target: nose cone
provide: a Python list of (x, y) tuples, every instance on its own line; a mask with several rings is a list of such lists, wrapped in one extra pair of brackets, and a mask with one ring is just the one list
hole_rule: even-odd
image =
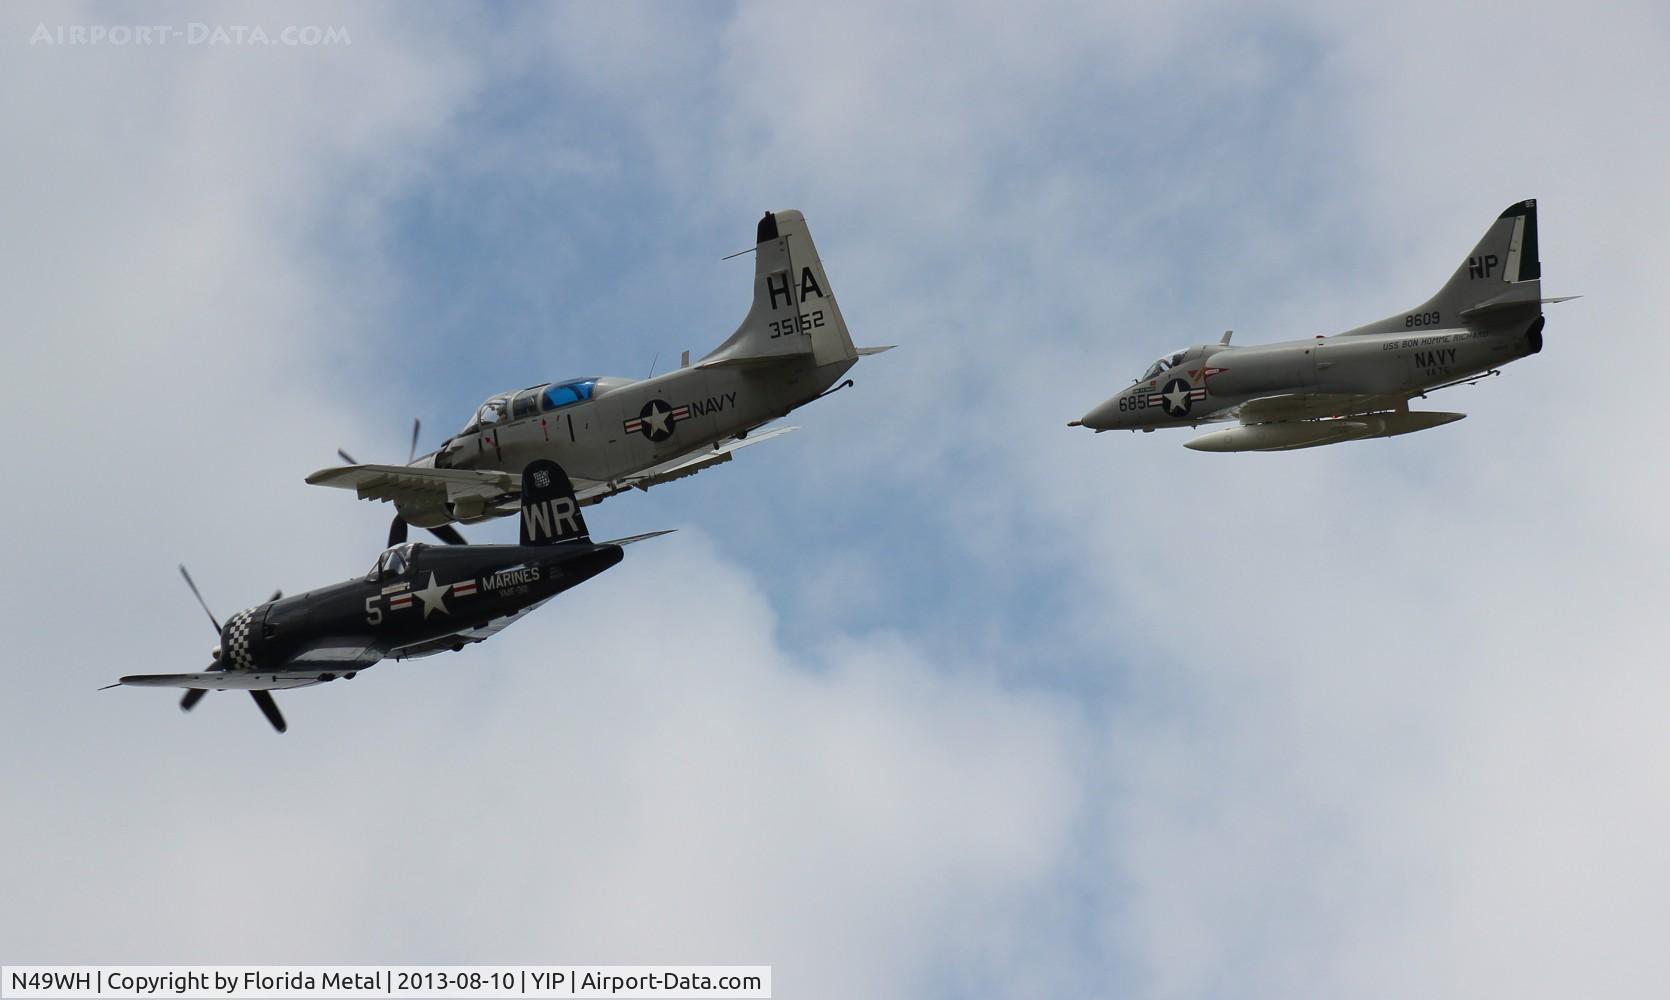
[(1118, 421), (1119, 412), (1117, 404), (1117, 397), (1106, 401), (1092, 409), (1079, 420), (1076, 424), (1095, 430), (1109, 430), (1119, 426)]

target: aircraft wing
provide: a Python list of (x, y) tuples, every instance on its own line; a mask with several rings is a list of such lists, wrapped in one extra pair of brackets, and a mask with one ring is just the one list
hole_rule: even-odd
[[(519, 476), (501, 470), (449, 469), (368, 464), (325, 468), (306, 477), (307, 484), (354, 490), (360, 499), (382, 501), (416, 501), (455, 502), (464, 498), (480, 498), (489, 509), (516, 499), (520, 494)], [(725, 441), (715, 446), (688, 453), (614, 481), (595, 481), (576, 476), (573, 481), (578, 501), (587, 505), (632, 488), (641, 490), (686, 477), (728, 460), (737, 451), (798, 429), (790, 425)]]
[(490, 504), (519, 495), (519, 477), (497, 470), (438, 469), (425, 467), (381, 465), (350, 465), (319, 470), (307, 477), (306, 483), (355, 490), (360, 499), (386, 501), (415, 500), (454, 501), (466, 497), (478, 497)]
[(1405, 394), (1294, 393), (1255, 398), (1239, 405), (1231, 411), (1243, 425), (1319, 419), (1355, 415), (1395, 409), (1405, 404), (1410, 397)]
[(131, 675), (120, 678), (118, 685), (149, 687), (170, 687), (206, 690), (277, 690), (308, 686), (321, 682), (321, 675), (335, 675), (362, 670), (379, 662), (385, 654), (368, 639), (344, 637), (322, 640), (304, 647), (282, 665), (272, 670), (212, 670), (193, 673)]
[(753, 434), (746, 438), (727, 440), (713, 447), (682, 455), (632, 475), (606, 483), (576, 481), (576, 495), (582, 503), (592, 503), (630, 488), (647, 490), (651, 487), (687, 477), (714, 466), (730, 461), (734, 452), (799, 429), (796, 425)]
[(512, 614), (491, 620), (483, 625), (461, 630), (457, 632), (418, 643), (395, 650), (390, 655), (397, 659), (418, 658), (450, 650), (457, 646), (485, 641), (551, 600), (547, 598), (524, 608)]
[(304, 646), (280, 667), (281, 671), (310, 673), (315, 676), (323, 672), (348, 672), (360, 670), (374, 665), (384, 657), (384, 650), (369, 637), (353, 637), (339, 636), (319, 640)]
[(119, 685), (147, 687), (170, 687), (207, 690), (279, 690), (307, 686), (320, 683), (318, 670), (302, 673), (287, 671), (208, 671), (195, 673), (130, 675), (120, 678)]

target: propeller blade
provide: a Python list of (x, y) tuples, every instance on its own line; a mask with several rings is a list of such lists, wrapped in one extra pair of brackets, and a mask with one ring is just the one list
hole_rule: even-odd
[(448, 545), (464, 545), (468, 544), (466, 540), (457, 529), (449, 524), (427, 529), (436, 537)]
[(182, 711), (189, 711), (208, 693), (206, 689), (191, 689), (186, 692), (180, 703), (180, 707)]
[(415, 458), (421, 425), (420, 419), (414, 418), (411, 444), (409, 453), (408, 464), (410, 464)]
[(353, 465), (360, 464), (342, 449), (338, 448), (337, 453), (339, 456), (346, 464)]
[(221, 632), (221, 626), (207, 606), (185, 566), (181, 564), (179, 569), (182, 576), (210, 620), (217, 634)]
[(287, 729), (287, 724), (268, 690), (250, 690), (251, 696), (271, 725), (280, 733), (284, 733)]
[(387, 546), (392, 547), (402, 544), (407, 540), (409, 524), (398, 513), (392, 520), (389, 531)]

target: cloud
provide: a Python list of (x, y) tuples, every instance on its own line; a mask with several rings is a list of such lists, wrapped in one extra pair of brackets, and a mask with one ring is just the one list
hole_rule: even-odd
[[(1668, 829), (1651, 610), (1665, 596), (1648, 377), (1660, 355), (1652, 277), (1668, 261), (1652, 225), (1668, 151), (1619, 93), (1662, 93), (1663, 19), (1644, 6), (1578, 26), (1557, 10), (1353, 12), (1294, 5), (1253, 16), (1217, 7), (960, 11), (741, 9), (717, 25), (652, 8), (524, 14), (421, 33), (362, 9), (349, 53), (22, 51), (0, 71), (51, 99), (4, 112), (34, 154), (8, 161), (0, 271), (13, 330), (4, 410), (17, 440), (3, 541), (32, 577), (8, 598), (15, 681), (3, 720), (7, 801), (28, 804), (33, 822), (8, 832), (0, 940), (38, 960), (545, 961), (761, 961), (801, 994), (1477, 995), (1651, 994), (1669, 874), (1653, 849)], [(805, 410), (802, 431), (685, 484), (599, 507), (595, 528), (683, 527), (486, 646), (284, 698), (293, 732), (276, 742), (245, 698), (217, 695), (184, 720), (159, 695), (89, 690), (117, 672), (194, 665), (209, 641), (171, 567), (188, 558), (218, 612), (367, 564), (387, 513), (298, 485), (336, 447), (394, 455), (414, 400), (447, 415), (536, 364), (623, 365), (735, 324), (741, 280), (711, 262), (763, 205), (804, 207), (858, 338), (902, 347), (858, 367), (859, 387)], [(1551, 310), (1547, 350), (1445, 400), (1468, 420), (1408, 438), (1277, 456), (1197, 456), (1174, 434), (1088, 436), (1063, 427), (1162, 351), (1236, 327), (1238, 343), (1323, 333), (1392, 312), (1434, 287), (1496, 211), (1527, 195), (1541, 200), (1546, 287), (1589, 297)], [(226, 949), (208, 931), (275, 928)]]
[[(637, 552), (627, 569), (472, 657), (381, 666), (348, 686), (281, 697), (294, 729), (277, 741), (241, 695), (215, 694), (185, 719), (162, 692), (92, 691), (118, 674), (200, 667), (213, 641), (172, 568), (186, 559), (220, 617), (266, 594), (364, 570), (388, 514), (299, 484), (342, 441), (357, 451), (396, 450), (400, 425), (382, 420), (385, 388), (356, 399), (387, 368), (387, 308), (403, 281), (383, 252), (409, 185), (421, 185), (441, 133), (476, 93), (475, 70), (362, 13), (351, 51), (298, 66), (270, 53), (37, 53), (14, 74), (55, 91), (51, 106), (23, 110), (13, 126), (37, 137), (36, 157), (9, 165), (10, 215), (35, 241), (10, 240), (6, 299), (21, 337), (5, 395), (12, 426), (33, 428), (12, 458), (34, 486), (10, 492), (5, 545), (30, 575), (6, 604), (14, 673), (5, 715), (6, 801), (30, 805), (32, 820), (8, 830), (1, 932), (8, 954), (50, 961), (193, 960), (543, 960), (557, 941), (594, 961), (779, 961), (812, 990), (886, 989), (930, 970), (968, 934), (1000, 944), (1025, 914), (1008, 905), (1053, 871), (1083, 804), (1072, 778), (1083, 721), (1063, 700), (939, 674), (912, 640), (885, 635), (831, 636), (822, 650), (790, 653), (776, 639), (777, 619), (756, 584), (696, 533)], [(47, 118), (72, 119), (105, 142), (48, 130)], [(144, 84), (113, 109), (104, 99), (131, 75)], [(114, 123), (137, 116), (155, 124), (123, 140)], [(949, 922), (963, 931), (922, 941), (919, 929)]]

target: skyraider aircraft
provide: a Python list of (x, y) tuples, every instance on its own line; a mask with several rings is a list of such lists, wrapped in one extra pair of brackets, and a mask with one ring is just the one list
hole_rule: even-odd
[(1185, 441), (1185, 447), (1208, 452), (1279, 451), (1411, 433), (1463, 419), (1463, 412), (1410, 411), (1409, 401), (1433, 391), (1496, 375), (1500, 366), (1542, 350), (1544, 321), (1542, 305), (1576, 298), (1541, 298), (1536, 202), (1528, 199), (1504, 211), (1438, 294), (1416, 308), (1333, 336), (1250, 347), (1230, 347), (1228, 331), (1217, 344), (1187, 348), (1156, 360), (1133, 385), (1068, 425), (1102, 430), (1145, 430), (1236, 420), (1240, 425)]
[(181, 572), (221, 637), (210, 668), (198, 673), (129, 675), (114, 685), (186, 688), (180, 707), (188, 711), (210, 690), (248, 690), (270, 723), (281, 733), (288, 727), (269, 691), (350, 679), (385, 658), (415, 658), (482, 642), (558, 594), (601, 573), (623, 560), (623, 545), (669, 533), (661, 531), (598, 543), (592, 542), (569, 478), (556, 463), (538, 460), (524, 470), (519, 491), (522, 517), (520, 545), (433, 545), (405, 542), (403, 523), (391, 536), (389, 545), (366, 576), (285, 599), (278, 592), (266, 603), (235, 613), (223, 626), (215, 619), (182, 565)]
[(435, 451), (403, 466), (355, 464), (315, 471), (306, 482), (356, 491), (361, 499), (393, 502), (405, 522), (433, 530), (455, 521), (470, 523), (515, 512), (519, 486), (514, 471), (539, 458), (557, 461), (572, 473), (580, 502), (592, 503), (633, 486), (643, 490), (730, 460), (736, 450), (795, 429), (787, 426), (751, 436), (751, 432), (830, 391), (860, 357), (890, 348), (855, 348), (800, 211), (767, 212), (758, 225), (752, 307), (739, 328), (715, 350), (691, 366), (686, 352), (681, 368), (643, 381), (613, 377), (587, 377), (499, 394), (484, 402), (464, 428)]

